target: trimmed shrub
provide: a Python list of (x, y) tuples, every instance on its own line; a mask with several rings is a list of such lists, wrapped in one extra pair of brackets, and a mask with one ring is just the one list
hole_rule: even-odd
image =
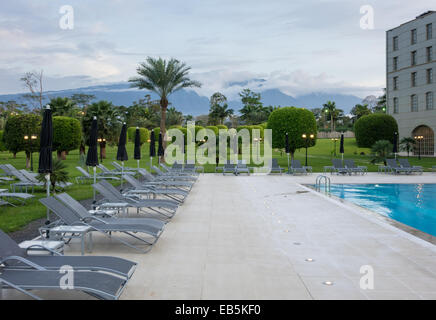
[(383, 140), (393, 141), (395, 132), (398, 132), (398, 126), (396, 120), (391, 116), (386, 114), (378, 113), (368, 115), (364, 116), (357, 120), (354, 126), (354, 130), (358, 147), (363, 148), (371, 148), (376, 141)]
[(228, 127), (225, 125), (217, 125), (215, 126), (219, 129), (225, 130), (228, 130)]
[(70, 117), (58, 116), (54, 116), (53, 119), (53, 151), (57, 151), (58, 155), (58, 158), (65, 160), (65, 156), (69, 151), (73, 150), (78, 149), (82, 140), (82, 132), (80, 122), (79, 120)]
[(285, 137), (287, 132), (289, 137), (290, 152), (292, 157), (296, 150), (306, 146), (306, 140), (302, 138), (302, 134), (314, 134), (315, 138), (309, 143), (309, 147), (316, 145), (316, 139), (317, 129), (316, 120), (313, 113), (307, 109), (292, 107), (285, 107), (274, 110), (270, 115), (268, 120), (267, 129), (272, 129), (272, 148), (285, 148)]
[(151, 130), (155, 131), (154, 132), (156, 143), (158, 140), (160, 131), (160, 127), (157, 127)]
[(219, 132), (219, 128), (216, 126), (206, 126), (205, 129), (209, 129), (213, 131), (216, 136), (218, 136)]
[[(139, 128), (140, 134), (140, 143), (141, 145), (148, 141), (148, 140), (150, 137), (150, 132), (148, 129), (144, 128)], [(128, 139), (130, 142), (134, 142), (135, 140), (136, 131), (136, 127), (130, 127), (127, 129), (127, 133)]]
[[(15, 155), (17, 153), (21, 151), (26, 151), (26, 153), (35, 152), (39, 151), (41, 124), (42, 119), (40, 115), (26, 114), (17, 115), (9, 117), (6, 123), (4, 132), (3, 133), (3, 140), (5, 144), (6, 149)], [(24, 136), (28, 135), (29, 136), (33, 134), (37, 135), (37, 139), (31, 142), (24, 140)]]
[(3, 130), (0, 130), (0, 151), (7, 151), (7, 149), (4, 143), (3, 138)]

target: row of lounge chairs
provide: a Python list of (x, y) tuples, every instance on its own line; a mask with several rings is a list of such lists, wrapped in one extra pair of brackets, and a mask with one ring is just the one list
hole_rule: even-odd
[[(387, 173), (396, 174), (402, 174), (400, 173), (410, 174), (417, 173), (422, 174), (423, 172), (423, 167), (421, 166), (413, 166), (409, 163), (408, 159), (402, 158), (404, 159), (398, 159), (398, 163), (395, 159), (386, 159), (386, 166), (382, 166), (382, 170)], [(380, 169), (379, 167), (379, 171), (381, 171)]]
[[(65, 192), (57, 195), (39, 200), (60, 219), (40, 229), (42, 237), (56, 237), (49, 231), (58, 226), (85, 226), (93, 232), (99, 233), (123, 245), (141, 252), (148, 252), (158, 240), (164, 231), (166, 225), (175, 214), (179, 205), (183, 203), (196, 180), (196, 175), (178, 174), (169, 170), (161, 172), (155, 176), (144, 170), (140, 170), (145, 180), (139, 181), (131, 175), (126, 175), (125, 179), (133, 187), (119, 191), (104, 179), (92, 186), (104, 197), (94, 204), (94, 210), (88, 210)], [(62, 275), (59, 271), (65, 265), (71, 266), (74, 273), (74, 290), (79, 290), (101, 299), (118, 299), (123, 291), (134, 272), (137, 264), (131, 261), (115, 257), (99, 256), (62, 256), (55, 252), (53, 256), (31, 256), (4, 233), (0, 231), (0, 287), (11, 288), (15, 289), (34, 298), (39, 299), (31, 290), (36, 289), (42, 290), (59, 289)], [(115, 211), (103, 209), (121, 205), (136, 209), (136, 212), (145, 215), (138, 217), (118, 217)], [(126, 236), (130, 237), (135, 243), (127, 242)], [(118, 233), (124, 237), (117, 237)]]

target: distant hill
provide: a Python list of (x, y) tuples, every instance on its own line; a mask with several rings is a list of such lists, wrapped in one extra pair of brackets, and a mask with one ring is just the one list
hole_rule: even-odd
[[(322, 107), (322, 104), (329, 100), (335, 101), (337, 106), (342, 109), (347, 113), (352, 109), (354, 105), (361, 102), (362, 98), (351, 95), (333, 94), (316, 92), (295, 97), (285, 94), (277, 89), (260, 90), (264, 105), (283, 106), (292, 106), (310, 108)], [(158, 98), (155, 94), (129, 87), (129, 83), (116, 83), (112, 84), (93, 86), (81, 88), (47, 92), (46, 95), (48, 99), (56, 97), (69, 97), (76, 93), (83, 93), (95, 95), (97, 100), (106, 100), (110, 101), (115, 105), (119, 105), (130, 106), (132, 102), (143, 98), (147, 93), (151, 95), (152, 99)], [(173, 106), (184, 114), (190, 114), (194, 115), (207, 114), (209, 109), (209, 98), (205, 96), (200, 96), (196, 92), (189, 90), (182, 90), (171, 95), (169, 99)], [(22, 94), (6, 94), (0, 96), (0, 101), (5, 101), (14, 100), (21, 103), (29, 102), (24, 99)], [(228, 105), (236, 111), (243, 107), (240, 100), (230, 100)], [(230, 83), (233, 85), (243, 83)]]

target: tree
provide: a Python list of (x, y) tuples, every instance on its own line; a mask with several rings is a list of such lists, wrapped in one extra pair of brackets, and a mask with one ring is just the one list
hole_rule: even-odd
[[(306, 140), (302, 138), (303, 134), (309, 135), (313, 133), (316, 137), (317, 131), (316, 121), (312, 112), (306, 109), (291, 107), (284, 107), (273, 111), (269, 117), (267, 125), (267, 129), (272, 129), (272, 148), (285, 148), (285, 136), (288, 132), (291, 158), (294, 159), (294, 154), (297, 149), (302, 148), (306, 146)], [(308, 143), (310, 147), (316, 145), (316, 138)]]
[(3, 137), (3, 130), (0, 130), (0, 152), (8, 151), (7, 150), (7, 149), (4, 142)]
[(98, 135), (100, 139), (106, 139), (100, 142), (100, 146), (102, 158), (106, 158), (106, 142), (111, 144), (115, 144), (118, 140), (118, 133), (122, 123), (121, 116), (118, 111), (113, 105), (113, 104), (107, 101), (98, 101), (88, 106), (87, 111), (82, 120), (83, 126), (84, 135), (86, 143), (89, 144), (89, 137), (91, 126), (92, 121), (94, 116), (98, 117), (97, 118), (98, 124)]
[(329, 101), (326, 102), (328, 103), (323, 104), (323, 110), (326, 115), (330, 120), (331, 133), (335, 131), (335, 122), (339, 117), (343, 115), (343, 110), (339, 109), (336, 108), (336, 106), (335, 102)]
[(373, 112), (376, 113), (386, 113), (386, 88), (383, 89), (384, 93), (383, 95), (378, 97), (377, 99), (378, 99), (376, 104), (374, 108), (373, 107)]
[(356, 104), (350, 112), (353, 117), (352, 118), (354, 123), (356, 121), (363, 116), (368, 115), (372, 113), (370, 108), (369, 108), (367, 104)]
[(376, 141), (380, 140), (384, 140), (393, 141), (395, 132), (398, 132), (398, 126), (396, 120), (392, 116), (380, 113), (375, 113), (373, 114), (367, 115), (360, 118), (354, 125), (354, 130), (358, 146), (362, 148), (365, 147), (370, 148)]
[(174, 107), (171, 107), (167, 109), (166, 120), (166, 124), (167, 126), (182, 125), (184, 120), (183, 114), (175, 109)]
[(371, 147), (371, 151), (373, 155), (373, 158), (371, 159), (371, 163), (375, 163), (382, 162), (382, 160), (386, 166), (386, 159), (392, 151), (393, 147), (393, 145), (387, 140), (377, 140)]
[(79, 106), (83, 109), (93, 100), (96, 98), (95, 95), (90, 94), (78, 93), (77, 94), (73, 94), (70, 99), (72, 100)]
[[(165, 134), (166, 126), (166, 113), (169, 102), (168, 98), (171, 94), (184, 88), (201, 87), (200, 83), (189, 78), (188, 75), (191, 68), (184, 63), (174, 59), (167, 61), (161, 58), (156, 59), (151, 57), (147, 57), (145, 62), (141, 63), (137, 70), (139, 77), (132, 78), (128, 81), (132, 83), (132, 87), (149, 90), (157, 94), (160, 98), (161, 115), (160, 128), (163, 135)], [(166, 142), (164, 139), (163, 143), (166, 148)]]
[(222, 94), (218, 92), (216, 92), (211, 96), (210, 101), (209, 119), (209, 123), (214, 125), (219, 124), (223, 124), (224, 120), (228, 117), (232, 115), (233, 115), (234, 111), (233, 109), (228, 109), (227, 98)]
[(78, 115), (79, 110), (80, 111), (75, 101), (69, 98), (65, 97), (59, 97), (55, 98), (52, 98), (49, 103), (50, 107), (51, 107), (53, 116), (75, 117), (79, 116)]
[[(144, 128), (139, 128), (140, 132), (140, 145), (141, 145), (148, 141), (150, 137), (150, 132), (148, 129)], [(128, 139), (130, 142), (134, 142), (135, 140), (136, 131), (136, 127), (130, 127), (127, 129), (127, 133)]]
[[(53, 159), (53, 162), (52, 171), (50, 175), (50, 180), (51, 188), (55, 193), (56, 191), (56, 185), (60, 183), (64, 183), (68, 182), (69, 178), (69, 174), (67, 170), (67, 165), (59, 159)], [(40, 173), (37, 177), (37, 179), (41, 182), (46, 183), (45, 173)]]
[(416, 143), (416, 140), (411, 137), (404, 137), (400, 142), (400, 149), (407, 152), (407, 157), (409, 157), (410, 151), (412, 151)]
[(241, 119), (247, 124), (258, 124), (263, 122), (267, 120), (270, 114), (274, 108), (272, 107), (264, 107), (261, 101), (261, 97), (260, 93), (253, 92), (249, 89), (245, 89), (238, 95), (241, 97), (241, 101), (243, 105), (243, 108), (239, 110), (241, 114)]
[(25, 73), (20, 79), (24, 84), (24, 86), (31, 92), (25, 95), (25, 97), (34, 102), (38, 105), (41, 111), (43, 110), (43, 102), (44, 98), (43, 93), (43, 70), (36, 72), (38, 71), (29, 72)]
[[(12, 152), (15, 158), (17, 153), (24, 150), (26, 154), (26, 167), (29, 168), (30, 160), (30, 153), (39, 151), (39, 136), (42, 117), (41, 116), (32, 114), (23, 114), (21, 115), (15, 115), (8, 118), (3, 135), (3, 139), (5, 143), (5, 147), (11, 152)], [(24, 136), (30, 137), (35, 134), (37, 138), (36, 140), (29, 139), (25, 140)]]
[(79, 120), (73, 118), (61, 116), (54, 116), (53, 119), (53, 151), (57, 151), (57, 155), (58, 159), (65, 160), (67, 155), (69, 151), (73, 150), (78, 149), (82, 140), (82, 131), (81, 126)]

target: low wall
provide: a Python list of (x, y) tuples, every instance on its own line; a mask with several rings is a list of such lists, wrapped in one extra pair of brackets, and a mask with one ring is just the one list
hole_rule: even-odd
[[(341, 134), (340, 132), (318, 132), (317, 134), (317, 138), (319, 139), (328, 138), (340, 138)], [(346, 131), (345, 133), (344, 131), (344, 137), (347, 138), (355, 138), (354, 132), (350, 131)]]

